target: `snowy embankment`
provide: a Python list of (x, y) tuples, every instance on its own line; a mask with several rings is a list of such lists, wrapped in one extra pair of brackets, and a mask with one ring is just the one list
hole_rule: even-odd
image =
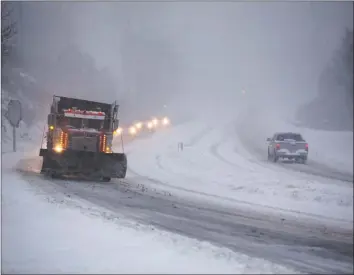
[(38, 182), (27, 181), (25, 176), (16, 171), (17, 165), (20, 160), (37, 156), (39, 145), (28, 142), (19, 146), (24, 151), (16, 153), (7, 153), (3, 155), (2, 164), (2, 272), (15, 274), (24, 273), (140, 273), (226, 273), (230, 274), (261, 273), (294, 273), (294, 271), (263, 260), (236, 253), (224, 248), (219, 248), (207, 243), (159, 230), (151, 226), (145, 226), (133, 221), (127, 220), (115, 213), (92, 204), (86, 201), (75, 199), (58, 192), (47, 193), (40, 186), (51, 183), (38, 176)]
[[(243, 146), (235, 134), (235, 123), (208, 124), (198, 121), (194, 121), (156, 134), (147, 140), (143, 140), (131, 146), (128, 158), (132, 175), (136, 174), (153, 179), (156, 186), (196, 198), (205, 198), (209, 201), (233, 203), (258, 211), (275, 211), (281, 215), (292, 215), (299, 218), (317, 219), (328, 222), (334, 222), (344, 227), (352, 228), (353, 214), (353, 206), (352, 185), (338, 181), (280, 169), (273, 164), (257, 162)], [(184, 149), (181, 153), (177, 149), (178, 142), (184, 142)], [(256, 138), (265, 139), (266, 135), (262, 134)]]
[[(37, 123), (31, 127), (28, 127), (25, 123), (21, 121), (19, 128), (16, 128), (16, 152), (23, 152), (29, 145), (31, 146), (35, 145), (38, 149), (38, 154), (42, 141), (44, 145), (43, 130), (44, 126), (44, 122)], [(11, 129), (10, 133), (6, 133), (6, 137), (3, 138), (1, 146), (1, 151), (6, 154), (13, 152), (13, 143), (12, 128), (8, 121), (3, 121), (3, 124), (7, 123), (7, 129)]]
[(34, 142), (39, 147), (43, 134), (43, 130), (45, 123), (45, 110), (49, 107), (46, 103), (50, 97), (49, 95), (44, 92), (33, 77), (20, 69), (14, 69), (7, 72), (7, 81), (6, 86), (8, 90), (2, 88), (1, 93), (1, 105), (2, 121), (1, 130), (2, 152), (13, 152), (13, 132), (12, 127), (7, 119), (6, 112), (7, 114), (8, 103), (12, 100), (18, 100), (21, 102), (22, 110), (22, 120), (19, 126), (16, 130), (17, 149), (21, 151), (24, 144)]

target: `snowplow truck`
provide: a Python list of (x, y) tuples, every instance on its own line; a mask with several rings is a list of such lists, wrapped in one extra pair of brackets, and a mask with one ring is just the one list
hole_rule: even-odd
[(91, 179), (99, 179), (103, 181), (109, 181), (113, 178), (125, 178), (127, 169), (127, 158), (124, 152), (118, 153), (112, 151), (113, 132), (119, 127), (118, 112), (119, 107), (115, 102), (111, 104), (96, 102), (85, 100), (59, 96), (53, 96), (53, 100), (47, 122), (48, 126), (46, 131), (44, 131), (43, 136), (42, 145), (45, 135), (47, 148), (41, 148), (39, 155), (43, 157), (43, 161), (41, 173), (54, 177), (58, 177), (72, 175), (87, 177)]

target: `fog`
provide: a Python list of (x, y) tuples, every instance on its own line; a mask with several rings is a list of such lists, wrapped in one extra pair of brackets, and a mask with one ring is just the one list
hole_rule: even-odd
[[(64, 88), (52, 87), (57, 94), (72, 95), (83, 97), (110, 102), (117, 99), (121, 102), (122, 115), (130, 119), (139, 119), (163, 113), (197, 115), (202, 117), (206, 114), (223, 117), (223, 110), (228, 110), (227, 116), (246, 103), (263, 113), (269, 111), (292, 114), (303, 104), (317, 97), (319, 76), (339, 45), (347, 27), (352, 28), (353, 20), (353, 9), (351, 2), (289, 2), (181, 3), (176, 2), (134, 3), (104, 2), (22, 2), (20, 10), (20, 37), (27, 65), (41, 71), (40, 67), (56, 66), (55, 60), (68, 45), (77, 45), (80, 50), (92, 57), (98, 70), (102, 70), (113, 83), (109, 86), (96, 88), (97, 92), (88, 91), (78, 84), (68, 92)], [(53, 81), (47, 85), (59, 86)], [(50, 77), (61, 79), (60, 74)], [(78, 78), (76, 82), (86, 80)]]

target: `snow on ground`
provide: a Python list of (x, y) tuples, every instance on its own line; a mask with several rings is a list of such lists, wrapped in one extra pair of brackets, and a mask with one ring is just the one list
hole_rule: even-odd
[[(31, 127), (29, 127), (21, 120), (19, 127), (20, 128), (16, 128), (16, 150), (20, 152), (24, 151), (24, 150), (28, 145), (32, 146), (35, 145), (38, 149), (38, 153), (42, 141), (45, 145), (45, 140), (43, 137), (43, 132), (44, 122), (40, 122), (36, 124)], [(8, 125), (10, 133), (6, 133), (7, 137), (2, 139), (1, 149), (2, 153), (13, 153), (13, 145), (12, 126)]]
[(32, 184), (16, 171), (16, 164), (20, 159), (38, 155), (37, 147), (28, 143), (21, 148), (32, 148), (32, 152), (6, 153), (2, 156), (2, 269), (3, 273), (35, 273), (39, 274), (58, 273), (164, 273), (227, 273), (231, 274), (260, 273), (293, 273), (294, 271), (260, 259), (251, 258), (243, 254), (238, 254), (226, 249), (216, 247), (208, 243), (198, 241), (138, 224), (133, 221), (125, 220), (117, 214), (93, 205), (86, 201), (69, 198), (59, 193), (48, 194), (40, 188), (40, 184), (51, 184), (39, 178), (37, 184)]
[[(128, 158), (131, 171), (154, 180), (162, 188), (184, 191), (189, 191), (191, 196), (204, 195), (217, 196), (219, 201), (230, 200), (264, 211), (273, 209), (278, 212), (282, 210), (297, 216), (314, 215), (321, 219), (343, 220), (342, 226), (352, 228), (353, 214), (353, 205), (352, 186), (341, 182), (295, 172), (280, 170), (272, 164), (256, 162), (245, 150), (234, 134), (234, 123), (224, 123), (217, 125), (208, 125), (199, 121), (194, 121), (156, 134), (150, 138), (131, 145)], [(185, 147), (182, 153), (177, 150), (177, 142), (184, 142)]]
[(295, 130), (300, 133), (301, 132), (308, 142), (311, 150), (311, 159), (315, 161), (337, 169), (341, 171), (347, 172), (353, 174), (353, 132), (335, 132), (315, 130), (306, 128), (301, 129), (297, 128)]
[(9, 100), (20, 100), (23, 106), (22, 107), (23, 116), (18, 128), (16, 128), (16, 133), (17, 149), (21, 151), (24, 144), (36, 142), (39, 147), (43, 136), (43, 131), (45, 123), (44, 121), (38, 121), (38, 119), (34, 120), (35, 122), (30, 126), (25, 123), (26, 117), (31, 116), (32, 117), (36, 116), (34, 111), (32, 112), (36, 107), (33, 103), (25, 97), (25, 93), (19, 91), (13, 95), (6, 91), (7, 90), (2, 89), (1, 94), (2, 121), (1, 130), (1, 152), (13, 152), (13, 129), (5, 115), (7, 111)]
[(246, 134), (254, 146), (263, 151), (266, 146), (266, 138), (272, 136), (275, 132), (288, 131), (299, 132), (308, 141), (309, 147), (309, 160), (324, 164), (340, 171), (353, 174), (353, 132), (347, 132), (323, 131), (306, 128), (300, 128), (286, 121), (278, 115), (272, 114), (269, 110), (265, 113), (258, 110), (256, 112), (244, 113), (241, 126), (242, 131)]

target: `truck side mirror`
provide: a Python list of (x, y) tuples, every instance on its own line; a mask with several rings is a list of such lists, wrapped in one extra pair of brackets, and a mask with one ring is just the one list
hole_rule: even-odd
[(270, 142), (272, 140), (269, 138), (267, 138), (267, 142)]
[(53, 114), (49, 114), (47, 119), (48, 125), (50, 125), (54, 126), (55, 122), (55, 115)]
[(117, 119), (118, 120), (114, 120), (113, 125), (113, 130), (116, 130), (119, 126), (119, 120)]

